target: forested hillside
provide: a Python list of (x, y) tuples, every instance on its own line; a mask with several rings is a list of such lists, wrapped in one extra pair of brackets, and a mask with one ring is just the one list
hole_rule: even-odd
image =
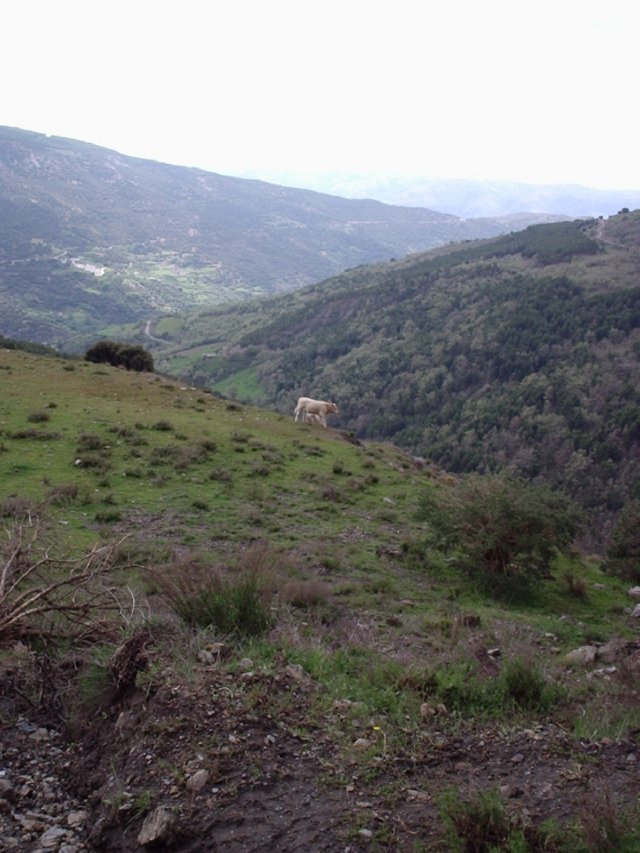
[(160, 353), (160, 364), (228, 394), (253, 399), (290, 413), (299, 393), (335, 399), (341, 408), (336, 423), (362, 437), (385, 438), (454, 472), (502, 470), (565, 488), (587, 508), (604, 528), (628, 499), (640, 495), (640, 211), (600, 220), (542, 225), (496, 239), (444, 249), (395, 263), (355, 269), (320, 285), (243, 311), (210, 312), (184, 322), (161, 323), (156, 332), (175, 342), (188, 338), (193, 345)]
[[(206, 305), (241, 301), (253, 296), (291, 291), (362, 263), (398, 257), (455, 240), (495, 235), (517, 226), (509, 218), (468, 220), (424, 209), (394, 207), (374, 201), (356, 201), (129, 157), (94, 145), (10, 128), (0, 128), (0, 334), (57, 346), (66, 350), (81, 349), (86, 341), (118, 325)], [(523, 217), (528, 223), (545, 217)]]

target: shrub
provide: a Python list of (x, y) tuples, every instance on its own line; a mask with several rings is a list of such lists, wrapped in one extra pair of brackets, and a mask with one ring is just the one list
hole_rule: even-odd
[(551, 563), (558, 552), (567, 552), (579, 528), (579, 518), (577, 510), (567, 497), (545, 486), (533, 486), (524, 481), (496, 475), (471, 475), (456, 480), (453, 484), (437, 490), (433, 488), (423, 496), (419, 511), (420, 517), (429, 522), (434, 537), (439, 545), (453, 551), (455, 560), (465, 570), (487, 576), (493, 586), (499, 578), (515, 578), (526, 581), (545, 576), (549, 571)]
[(122, 517), (121, 512), (117, 509), (110, 509), (100, 510), (96, 512), (95, 519), (98, 523), (102, 523), (106, 524), (120, 521)]
[(54, 504), (64, 506), (68, 505), (78, 498), (79, 488), (77, 484), (67, 483), (69, 484), (61, 484), (56, 486), (52, 486), (47, 492), (46, 496), (48, 501)]
[(263, 599), (262, 586), (257, 571), (241, 570), (231, 574), (192, 562), (186, 562), (168, 566), (158, 571), (154, 576), (161, 593), (171, 608), (189, 625), (202, 628), (212, 626), (223, 634), (241, 637), (257, 636), (263, 634), (272, 624), (270, 609)]
[(153, 372), (154, 368), (153, 359), (150, 353), (141, 346), (137, 345), (127, 345), (107, 340), (97, 342), (85, 352), (85, 360), (95, 363), (105, 363), (115, 366), (122, 366), (129, 370)]
[(439, 811), (444, 824), (449, 850), (461, 853), (491, 853), (495, 851), (510, 851), (514, 853), (540, 853), (544, 851), (580, 849), (571, 845), (576, 841), (569, 837), (570, 831), (558, 833), (551, 827), (535, 827), (527, 823), (520, 814), (509, 814), (499, 793), (496, 789), (481, 790), (464, 799), (458, 792), (449, 789), (439, 799)]
[[(116, 622), (122, 623), (124, 609), (121, 594), (112, 581), (114, 546), (96, 545), (91, 551), (77, 559), (53, 556), (38, 524), (14, 523), (0, 542), (0, 561), (3, 567), (0, 577), (0, 647), (28, 637), (55, 638), (71, 641), (75, 638), (82, 638), (83, 642), (93, 636), (117, 636)], [(140, 612), (136, 602), (130, 614)]]
[(603, 568), (607, 572), (630, 581), (640, 581), (640, 500), (634, 500), (624, 506), (613, 529), (609, 546)]
[(542, 673), (532, 664), (517, 658), (505, 663), (498, 680), (498, 688), (502, 691), (504, 703), (511, 703), (518, 708), (526, 711), (539, 712), (547, 712), (560, 697), (559, 689), (549, 684)]
[(326, 584), (316, 580), (299, 580), (286, 583), (281, 591), (281, 597), (293, 607), (302, 608), (308, 608), (319, 605), (327, 599), (328, 593), (328, 588)]
[(43, 423), (49, 421), (50, 417), (48, 413), (43, 411), (37, 411), (39, 412), (34, 412), (28, 415), (27, 420), (33, 423)]

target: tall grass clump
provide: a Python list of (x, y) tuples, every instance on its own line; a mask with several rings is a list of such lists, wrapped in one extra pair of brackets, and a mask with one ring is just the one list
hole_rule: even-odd
[(455, 853), (496, 853), (503, 850), (512, 853), (571, 853), (585, 850), (571, 828), (561, 828), (551, 823), (535, 826), (526, 822), (521, 814), (508, 812), (498, 790), (492, 789), (480, 790), (464, 797), (457, 791), (448, 788), (439, 799), (439, 810), (448, 844), (447, 849)]
[(250, 556), (243, 566), (241, 559), (234, 569), (202, 565), (197, 561), (187, 561), (167, 565), (155, 571), (153, 578), (162, 596), (171, 609), (189, 626), (200, 628), (212, 627), (224, 635), (244, 638), (262, 635), (271, 627), (273, 620), (269, 604), (264, 573)]

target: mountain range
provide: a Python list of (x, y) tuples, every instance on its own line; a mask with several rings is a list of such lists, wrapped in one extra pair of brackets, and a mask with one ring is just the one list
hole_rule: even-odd
[(614, 214), (624, 207), (632, 209), (640, 207), (640, 189), (600, 189), (574, 184), (529, 184), (521, 182), (500, 180), (479, 180), (371, 174), (347, 174), (335, 173), (311, 175), (293, 172), (275, 172), (268, 175), (268, 180), (290, 186), (304, 187), (348, 198), (371, 198), (388, 204), (431, 208), (446, 213), (468, 218), (513, 215), (521, 211), (543, 211), (549, 214), (573, 218), (606, 216)]
[(73, 349), (109, 330), (110, 326), (204, 305), (237, 301), (254, 296), (289, 291), (321, 280), (353, 266), (383, 260), (459, 240), (490, 236), (554, 217), (535, 215), (469, 220), (425, 209), (392, 206), (373, 201), (359, 201), (129, 157), (88, 143), (5, 127), (0, 132), (0, 334)]

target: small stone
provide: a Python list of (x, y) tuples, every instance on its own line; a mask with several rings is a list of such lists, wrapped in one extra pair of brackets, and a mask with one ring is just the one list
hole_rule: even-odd
[(208, 770), (204, 769), (199, 769), (187, 779), (186, 786), (189, 791), (193, 793), (197, 793), (203, 789), (207, 783), (210, 775)]
[(373, 834), (371, 830), (365, 828), (361, 829), (360, 829), (358, 834), (362, 838), (366, 840), (370, 840), (372, 838)]
[(426, 717), (435, 716), (437, 710), (429, 703), (426, 702), (421, 704), (420, 709), (420, 713), (422, 717)]
[(201, 649), (197, 654), (197, 660), (201, 663), (208, 665), (212, 665), (215, 661), (215, 657), (212, 652), (206, 649)]
[(269, 734), (265, 736), (264, 741), (266, 745), (272, 745), (276, 743), (276, 738), (273, 734)]
[(58, 826), (54, 826), (46, 830), (40, 838), (39, 842), (42, 847), (46, 849), (58, 848), (62, 839), (67, 837), (67, 830)]
[(511, 757), (511, 759), (512, 763), (516, 764), (521, 763), (523, 762), (525, 757), (522, 753), (518, 753)]
[(582, 646), (566, 654), (564, 659), (567, 663), (574, 664), (588, 665), (594, 662), (596, 658), (598, 650), (596, 646), (590, 645)]
[(367, 749), (370, 745), (369, 741), (365, 738), (357, 738), (353, 743), (353, 747), (356, 749), (363, 750)]
[(0, 799), (13, 800), (15, 799), (15, 792), (13, 786), (9, 780), (5, 778), (0, 778)]
[(630, 764), (638, 762), (637, 761), (637, 757), (635, 753), (629, 753), (626, 757), (626, 762)]
[(150, 813), (145, 819), (137, 839), (140, 846), (146, 846), (167, 840), (170, 834), (173, 823), (173, 814), (164, 806), (159, 806)]
[(246, 657), (241, 659), (238, 663), (238, 668), (246, 672), (253, 668), (253, 662), (250, 658)]
[(634, 586), (628, 590), (628, 594), (632, 597), (636, 598), (640, 598), (640, 586)]
[(33, 733), (29, 735), (30, 739), (38, 743), (42, 743), (50, 740), (50, 735), (49, 731), (45, 728), (37, 728)]
[(639, 602), (634, 608), (631, 614), (632, 618), (640, 618), (640, 604)]
[(300, 664), (290, 664), (286, 666), (284, 671), (287, 675), (300, 684), (305, 685), (309, 685), (312, 679)]
[(90, 814), (83, 809), (78, 810), (80, 811), (74, 812), (70, 812), (67, 816), (67, 822), (68, 826), (82, 826), (86, 821)]

